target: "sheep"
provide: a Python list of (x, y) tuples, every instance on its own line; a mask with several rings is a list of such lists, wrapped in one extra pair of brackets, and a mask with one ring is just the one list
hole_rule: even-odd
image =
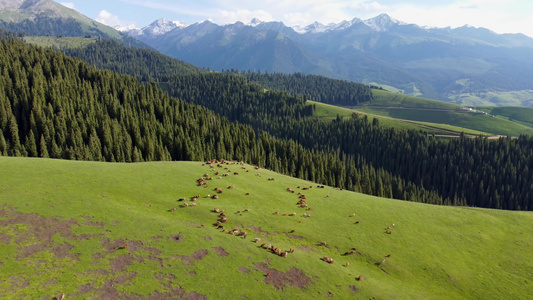
[(294, 212), (289, 215), (291, 216), (296, 216), (296, 213)]
[(222, 226), (220, 225), (223, 224), (219, 221), (218, 220), (215, 224), (216, 227)]
[(383, 259), (380, 264), (382, 265), (385, 264), (386, 260), (387, 259)]
[(186, 199), (187, 198), (183, 197), (178, 200), (179, 201), (185, 201)]
[(288, 253), (289, 252), (284, 251), (286, 252), (282, 252), (281, 255), (283, 257), (287, 257)]
[(239, 175), (239, 173), (238, 172), (234, 172), (234, 175)]
[(254, 238), (253, 242), (257, 243), (261, 241), (261, 239), (259, 238)]
[(357, 281), (362, 281), (363, 280), (363, 276), (361, 274), (359, 277), (358, 275)]
[(391, 254), (389, 254), (385, 257), (391, 257)]
[(290, 232), (290, 233), (294, 233), (295, 231), (293, 228)]
[(214, 207), (213, 212), (218, 213), (220, 212), (220, 209), (216, 208), (215, 209)]
[(290, 248), (289, 252), (292, 253), (294, 253), (295, 250), (292, 248)]
[(174, 207), (170, 209), (172, 212), (176, 211), (176, 208)]
[(184, 207), (188, 207), (190, 205), (188, 203), (184, 203)]
[(222, 211), (219, 215), (222, 217), (225, 217), (227, 215), (223, 212)]
[(323, 241), (318, 244), (321, 246), (327, 246), (327, 245), (326, 241)]
[(348, 267), (349, 266), (349, 262), (346, 262), (346, 267)]
[(276, 211), (272, 214), (279, 215), (279, 211)]
[(247, 236), (247, 232), (246, 231), (242, 231), (240, 235), (243, 236), (243, 237), (245, 240)]
[(219, 199), (219, 196), (217, 195), (213, 195), (212, 198), (215, 199)]
[(225, 217), (221, 217), (219, 220), (220, 222), (225, 223), (227, 222), (227, 218)]
[(228, 186), (228, 189), (234, 189), (234, 186), (230, 185), (232, 186)]
[(190, 205), (196, 207), (197, 205), (197, 203), (193, 203)]

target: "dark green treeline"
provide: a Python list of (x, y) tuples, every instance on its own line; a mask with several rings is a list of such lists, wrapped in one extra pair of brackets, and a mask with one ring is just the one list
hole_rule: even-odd
[[(135, 80), (108, 72), (100, 72), (74, 61), (94, 74), (107, 74), (75, 80), (88, 81), (98, 96), (92, 106), (101, 107), (95, 119), (104, 125), (79, 125), (82, 136), (78, 143), (85, 147), (72, 147), (70, 143), (60, 143), (62, 135), (42, 141), (42, 131), (24, 131), (31, 127), (31, 109), (29, 125), (18, 124), (20, 148), (10, 133), (10, 121), (2, 128), (4, 135), (4, 153), (17, 156), (16, 147), (21, 155), (33, 155), (30, 134), (34, 135), (38, 155), (43, 155), (45, 147), (49, 156), (79, 159), (99, 159), (111, 161), (129, 161), (163, 159), (197, 159), (221, 158), (242, 160), (294, 176), (379, 196), (438, 204), (468, 205), (498, 208), (532, 210), (532, 156), (533, 140), (527, 137), (489, 141), (485, 139), (458, 139), (446, 143), (433, 140), (420, 132), (385, 129), (361, 116), (327, 123), (310, 118), (312, 107), (306, 106), (304, 98), (274, 91), (265, 92), (261, 86), (248, 83), (244, 78), (229, 74), (220, 74), (191, 69), (181, 70), (177, 62), (156, 64), (157, 59), (145, 51), (122, 47), (122, 51), (139, 53), (124, 59), (114, 51), (102, 49), (95, 55), (85, 48), (86, 55), (96, 61), (107, 61), (124, 73), (130, 72), (139, 79), (157, 78), (160, 86), (173, 95), (188, 102), (208, 107), (210, 111), (170, 98), (153, 84), (136, 86)], [(72, 155), (72, 153), (93, 153), (89, 150), (73, 151), (77, 148), (90, 148), (92, 129), (94, 150), (100, 141), (101, 156)], [(96, 81), (124, 81), (124, 83), (107, 83), (112, 87), (99, 90)], [(114, 60), (105, 60), (106, 53), (129, 63), (121, 64)], [(49, 118), (54, 119), (55, 105), (49, 111)], [(32, 49), (41, 52), (54, 56), (53, 51)], [(77, 72), (68, 72), (68, 79)], [(133, 104), (140, 100), (145, 106)], [(71, 61), (59, 55), (61, 61)], [(190, 114), (189, 118), (182, 119), (184, 114)], [(62, 122), (53, 121), (51, 127)], [(52, 101), (45, 97), (47, 105)]]
[[(361, 190), (376, 189), (385, 196), (391, 197), (394, 190), (400, 189), (406, 199), (424, 201), (443, 202), (438, 195), (419, 188), (387, 173), (368, 166), (356, 168), (356, 162), (337, 152), (325, 152), (306, 149), (294, 141), (277, 139), (267, 133), (257, 135), (251, 126), (233, 123), (205, 108), (170, 97), (154, 84), (142, 84), (132, 77), (90, 67), (80, 60), (72, 59), (52, 50), (29, 46), (16, 39), (3, 39), (0, 45), (0, 67), (1, 73), (0, 106), (0, 151), (2, 155), (127, 162), (161, 160), (205, 160), (213, 158), (236, 159), (266, 167), (280, 172), (334, 186), (345, 186), (346, 181)], [(281, 98), (290, 102), (288, 95)], [(256, 93), (252, 85), (251, 92)]]

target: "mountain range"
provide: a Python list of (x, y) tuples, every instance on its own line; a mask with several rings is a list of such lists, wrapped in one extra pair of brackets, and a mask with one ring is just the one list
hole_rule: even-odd
[(529, 106), (533, 97), (533, 39), (522, 34), (498, 34), (487, 29), (467, 26), (456, 28), (427, 28), (398, 21), (385, 14), (366, 20), (356, 19), (328, 24), (314, 23), (304, 26), (290, 27), (281, 22), (263, 22), (255, 18), (248, 23), (238, 22), (232, 24), (218, 25), (208, 21), (187, 25), (182, 22), (159, 19), (143, 29), (119, 28), (121, 31), (102, 24), (51, 0), (0, 0), (0, 28), (35, 36), (77, 36), (111, 38), (135, 47), (151, 47), (163, 53), (200, 67), (216, 70), (231, 70), (314, 74), (379, 86), (395, 92), (452, 102), (464, 105)]
[(467, 26), (456, 28), (427, 28), (398, 21), (385, 14), (367, 20), (355, 19), (326, 25), (316, 22), (306, 26), (290, 27), (281, 22), (263, 22), (255, 18), (250, 23), (237, 22), (233, 24), (219, 25), (206, 21), (189, 25), (163, 19), (158, 20), (145, 28), (128, 31), (129, 35), (170, 56), (175, 57), (198, 66), (215, 70), (232, 69), (288, 73), (299, 72), (316, 74), (364, 83), (378, 85), (408, 94), (443, 100), (460, 102), (459, 95), (509, 91), (533, 90), (533, 39), (523, 34), (498, 34), (487, 29)]

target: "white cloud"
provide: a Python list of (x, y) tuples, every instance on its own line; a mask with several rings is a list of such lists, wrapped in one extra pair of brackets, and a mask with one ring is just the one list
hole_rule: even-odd
[(60, 4), (68, 8), (72, 9), (76, 9), (74, 3), (68, 2), (61, 2)]
[(101, 10), (96, 19), (96, 21), (108, 26), (120, 29), (131, 29), (136, 28), (136, 26), (133, 22), (123, 21), (118, 18), (118, 16), (114, 15), (109, 12), (105, 10)]

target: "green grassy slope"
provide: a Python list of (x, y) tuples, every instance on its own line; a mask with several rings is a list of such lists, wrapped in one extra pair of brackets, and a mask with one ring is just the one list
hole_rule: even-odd
[(71, 37), (56, 37), (34, 36), (28, 36), (24, 37), (24, 42), (28, 43), (43, 47), (54, 47), (62, 49), (63, 48), (83, 48), (87, 46), (96, 42), (96, 38)]
[(428, 122), (455, 126), (482, 132), (487, 132), (494, 135), (504, 135), (517, 136), (523, 134), (533, 134), (533, 124), (522, 121), (525, 119), (533, 119), (533, 114), (529, 109), (525, 109), (520, 118), (516, 119), (497, 113), (499, 109), (503, 111), (510, 110), (514, 108), (502, 108), (494, 109), (495, 113), (493, 114), (485, 109), (480, 109), (488, 114), (467, 113), (458, 110), (462, 107), (455, 104), (404, 95), (381, 90), (373, 90), (375, 98), (372, 101), (356, 108), (357, 110), (365, 113), (383, 116), (398, 119), (422, 122)]
[[(531, 213), (468, 208), (435, 206), (378, 198), (331, 188), (319, 188), (311, 183), (240, 164), (204, 166), (199, 162), (165, 162), (124, 164), (0, 157), (0, 266), (0, 298), (49, 298), (65, 293), (66, 298), (195, 296), (202, 295), (212, 299), (246, 297), (256, 299), (260, 297), (291, 299), (333, 296), (341, 298), (415, 299), (528, 299), (533, 283), (533, 217)], [(232, 235), (213, 227), (219, 215), (211, 211), (215, 208), (224, 209), (228, 221), (223, 227), (230, 229), (237, 227), (248, 232), (247, 238)], [(266, 242), (285, 250), (295, 248), (285, 259), (259, 246)], [(196, 185), (196, 180), (205, 174), (213, 177), (208, 188)], [(296, 206), (299, 193), (305, 193), (310, 210)], [(224, 189), (219, 199), (207, 198), (207, 194), (213, 195), (215, 187)], [(189, 197), (197, 194), (201, 196), (196, 202), (176, 200)], [(320, 259), (325, 255), (334, 259), (333, 265)], [(342, 255), (353, 247), (357, 248), (354, 254)], [(216, 171), (230, 175), (218, 178)], [(260, 244), (252, 242), (255, 237), (261, 238)], [(394, 223), (391, 235), (385, 232)], [(317, 245), (326, 240), (327, 246)], [(314, 186), (304, 191), (303, 186)]]
[(451, 125), (428, 122), (415, 121), (405, 120), (388, 116), (378, 109), (371, 109), (362, 107), (352, 108), (348, 108), (335, 106), (312, 101), (308, 101), (309, 104), (316, 105), (315, 117), (323, 119), (333, 119), (338, 116), (347, 117), (354, 113), (366, 114), (371, 121), (376, 117), (379, 121), (380, 126), (408, 130), (422, 130), (432, 134), (447, 134), (445, 135), (456, 133), (457, 135), (463, 132), (467, 134), (478, 135), (490, 135), (489, 133), (481, 131)]

